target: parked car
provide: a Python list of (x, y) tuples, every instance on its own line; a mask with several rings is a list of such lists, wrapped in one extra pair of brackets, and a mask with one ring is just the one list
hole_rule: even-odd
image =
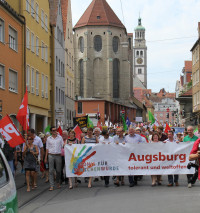
[(17, 213), (18, 211), (17, 193), (16, 188), (15, 182), (10, 168), (8, 163), (1, 149), (0, 150), (0, 213)]

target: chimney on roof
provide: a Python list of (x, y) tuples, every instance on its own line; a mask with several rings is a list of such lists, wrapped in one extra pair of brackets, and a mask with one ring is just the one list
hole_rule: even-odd
[(198, 22), (198, 35), (200, 39), (200, 22)]

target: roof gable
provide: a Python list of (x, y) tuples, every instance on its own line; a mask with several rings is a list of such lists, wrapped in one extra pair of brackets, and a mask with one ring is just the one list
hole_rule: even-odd
[(116, 15), (112, 9), (106, 1), (107, 0), (93, 0), (89, 6), (79, 20), (75, 26), (74, 29), (85, 26), (113, 26), (122, 28), (126, 28), (125, 27)]
[(50, 8), (50, 23), (52, 26), (56, 26), (57, 19), (58, 7), (59, 0), (49, 0)]
[(67, 20), (68, 8), (69, 2), (68, 4), (69, 0), (61, 0), (61, 4), (62, 16), (63, 26), (64, 38), (65, 40), (66, 34), (66, 30)]

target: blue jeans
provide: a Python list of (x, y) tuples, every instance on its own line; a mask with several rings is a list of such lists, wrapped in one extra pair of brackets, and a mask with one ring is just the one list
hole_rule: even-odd
[(178, 181), (179, 176), (177, 175), (168, 175), (168, 180), (169, 184), (177, 183)]

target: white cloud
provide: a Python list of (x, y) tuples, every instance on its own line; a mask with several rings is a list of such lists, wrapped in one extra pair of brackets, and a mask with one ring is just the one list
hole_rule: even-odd
[[(166, 87), (166, 90), (173, 92), (175, 87), (175, 82), (179, 79), (185, 60), (191, 60), (191, 54), (190, 50), (198, 37), (197, 29), (198, 21), (200, 21), (199, 11), (200, 11), (200, 0), (171, 0), (167, 1), (161, 0), (121, 0), (122, 2), (125, 24), (128, 32), (134, 32), (134, 29), (137, 25), (139, 13), (142, 19), (142, 23), (146, 30), (146, 36), (148, 52), (148, 88), (156, 92), (161, 88)], [(73, 23), (75, 24), (89, 5), (92, 0), (73, 0), (72, 5)], [(123, 19), (120, 0), (107, 0), (107, 1), (123, 23)], [(187, 38), (174, 40), (158, 41), (159, 40), (178, 38), (182, 38), (185, 37), (193, 37), (191, 38)], [(157, 72), (163, 72), (161, 74)]]

